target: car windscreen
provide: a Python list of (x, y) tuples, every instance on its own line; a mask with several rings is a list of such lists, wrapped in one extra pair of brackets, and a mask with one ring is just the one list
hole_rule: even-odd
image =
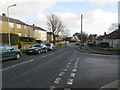
[(42, 47), (39, 45), (33, 45), (33, 47)]
[(47, 46), (51, 46), (51, 44), (44, 44)]

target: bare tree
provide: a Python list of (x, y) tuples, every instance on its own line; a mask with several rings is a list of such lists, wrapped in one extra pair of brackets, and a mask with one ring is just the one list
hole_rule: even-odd
[(70, 30), (66, 29), (67, 30), (64, 29), (61, 33), (62, 38), (65, 40), (65, 46), (66, 44), (66, 40), (70, 35)]
[(114, 31), (118, 29), (118, 23), (112, 23), (110, 27), (109, 28), (110, 32)]
[(47, 22), (48, 28), (52, 33), (53, 37), (53, 41), (54, 45), (56, 41), (56, 35), (60, 35), (59, 34), (64, 28), (64, 27), (63, 23), (58, 16), (54, 14), (50, 14), (47, 18)]
[(77, 35), (80, 40), (82, 40), (82, 43), (86, 43), (88, 40), (88, 34), (85, 32), (84, 31), (81, 35), (81, 33), (76, 33), (73, 35)]

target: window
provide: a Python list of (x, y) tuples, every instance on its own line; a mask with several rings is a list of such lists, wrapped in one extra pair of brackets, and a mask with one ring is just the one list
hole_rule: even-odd
[(9, 50), (12, 49), (12, 46), (5, 44), (4, 43), (5, 48)]
[(19, 24), (17, 24), (17, 28), (21, 28), (21, 25)]
[(26, 29), (26, 26), (24, 26), (24, 29)]
[(21, 33), (17, 33), (19, 37), (20, 35), (21, 37)]
[(9, 27), (14, 27), (14, 24), (10, 22), (9, 25)]
[(2, 26), (2, 21), (0, 21), (0, 26)]

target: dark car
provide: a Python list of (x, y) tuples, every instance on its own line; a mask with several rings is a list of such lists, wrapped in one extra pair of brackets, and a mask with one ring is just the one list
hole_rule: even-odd
[(47, 48), (46, 45), (42, 44), (34, 44), (32, 47), (27, 50), (27, 54), (34, 54), (32, 53), (36, 54), (40, 54), (42, 52), (47, 52)]
[(48, 50), (55, 50), (55, 48), (54, 44), (50, 43), (46, 43), (48, 44), (44, 44), (46, 45)]
[(20, 58), (21, 54), (21, 51), (18, 49), (8, 44), (2, 43), (0, 43), (0, 57), (2, 61), (5, 60), (15, 58), (17, 59)]

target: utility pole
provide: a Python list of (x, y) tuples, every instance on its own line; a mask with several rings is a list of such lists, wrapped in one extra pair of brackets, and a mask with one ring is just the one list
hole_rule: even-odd
[(83, 28), (83, 15), (81, 13), (81, 43), (83, 43), (83, 34), (82, 36), (83, 32), (82, 30)]
[(11, 45), (10, 33), (9, 22), (9, 8), (17, 5), (15, 4), (8, 6), (7, 9), (8, 21), (8, 33), (9, 41), (9, 45)]
[(118, 29), (120, 29), (120, 0), (118, 3)]

